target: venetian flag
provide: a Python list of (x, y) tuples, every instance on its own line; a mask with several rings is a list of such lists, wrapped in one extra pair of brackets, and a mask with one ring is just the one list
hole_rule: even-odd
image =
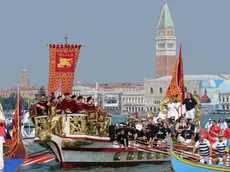
[(180, 48), (179, 57), (176, 64), (174, 69), (172, 78), (170, 84), (166, 93), (165, 97), (169, 97), (173, 96), (179, 99), (181, 103), (183, 101), (185, 96), (184, 83), (184, 75), (183, 68), (182, 51), (182, 44), (180, 44)]
[(19, 90), (19, 86), (18, 88), (18, 92), (17, 99), (14, 116), (13, 128), (12, 145), (6, 152), (5, 155), (8, 155), (15, 151), (20, 143), (20, 142), (22, 138), (21, 133), (22, 117), (22, 112), (21, 99)]
[(140, 120), (138, 119), (140, 119), (138, 112), (136, 110), (136, 119)]

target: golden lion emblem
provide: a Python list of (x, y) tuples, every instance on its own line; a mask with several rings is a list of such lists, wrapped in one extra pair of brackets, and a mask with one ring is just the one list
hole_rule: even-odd
[(71, 67), (72, 65), (73, 59), (60, 58), (60, 60), (58, 64), (57, 65), (58, 68)]

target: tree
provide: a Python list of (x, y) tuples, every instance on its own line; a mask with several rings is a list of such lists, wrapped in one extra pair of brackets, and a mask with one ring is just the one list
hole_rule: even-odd
[(36, 101), (40, 100), (40, 96), (41, 94), (45, 94), (45, 88), (43, 87), (41, 87), (38, 92), (38, 93), (35, 94), (35, 99)]

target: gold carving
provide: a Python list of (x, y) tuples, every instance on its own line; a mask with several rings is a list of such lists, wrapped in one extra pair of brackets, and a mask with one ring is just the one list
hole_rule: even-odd
[(193, 95), (193, 98), (196, 100), (197, 104), (195, 108), (196, 112), (195, 113), (194, 124), (197, 129), (200, 129), (200, 121), (202, 114), (200, 110), (200, 99), (198, 95)]
[(88, 122), (87, 117), (88, 116), (71, 116), (69, 126), (70, 124), (70, 134), (73, 135), (84, 135), (101, 136), (105, 136), (103, 137), (109, 136), (109, 130), (110, 122), (110, 118), (106, 118), (106, 119), (105, 123), (98, 123), (94, 121), (92, 122)]
[(67, 140), (63, 140), (62, 143), (62, 148), (69, 148), (74, 149), (78, 148), (92, 144), (92, 142), (84, 141), (75, 141)]
[(128, 152), (127, 156), (127, 160), (133, 160), (134, 159), (134, 155), (133, 152)]
[(153, 120), (154, 116), (154, 113), (152, 111), (148, 111), (146, 115), (147, 121), (149, 120)]
[(170, 157), (166, 154), (163, 154), (163, 159), (168, 159)]
[(155, 157), (157, 160), (161, 158), (162, 156), (162, 154), (158, 153), (157, 154), (156, 152)]
[(142, 152), (138, 152), (138, 160), (140, 160), (144, 159), (144, 153)]
[(115, 153), (113, 160), (114, 159), (116, 161), (117, 161), (121, 160), (121, 156), (119, 152)]
[(88, 122), (92, 122), (97, 121), (97, 111), (93, 111), (95, 112), (87, 112), (87, 118)]
[(73, 65), (70, 63), (73, 63), (73, 59), (71, 58), (72, 59), (63, 58), (58, 59), (60, 60), (58, 64), (57, 65), (58, 68), (70, 67)]
[(154, 159), (154, 154), (152, 153), (148, 153), (147, 155), (147, 159), (150, 160)]

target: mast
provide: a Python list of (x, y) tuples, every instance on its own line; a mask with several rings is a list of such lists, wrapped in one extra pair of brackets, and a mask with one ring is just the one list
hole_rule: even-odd
[(19, 143), (20, 139), (19, 141), (20, 129), (21, 131), (19, 122), (20, 116), (20, 103), (19, 105), (20, 101), (20, 97), (19, 88), (20, 86), (18, 81), (18, 88), (17, 93), (18, 91), (17, 102), (17, 112), (18, 110), (17, 119), (17, 123), (18, 127), (16, 128), (18, 128), (17, 133), (17, 141), (18, 145)]

